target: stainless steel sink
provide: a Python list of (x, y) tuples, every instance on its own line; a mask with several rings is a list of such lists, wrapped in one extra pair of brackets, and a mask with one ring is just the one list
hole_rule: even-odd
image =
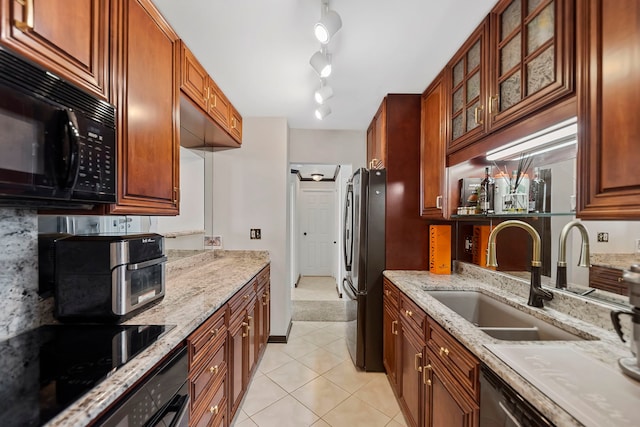
[(445, 291), (431, 290), (426, 293), (439, 301), (487, 334), (497, 339), (511, 341), (585, 340), (597, 339), (596, 337), (588, 336), (582, 337), (566, 331), (550, 324), (517, 308), (477, 291)]

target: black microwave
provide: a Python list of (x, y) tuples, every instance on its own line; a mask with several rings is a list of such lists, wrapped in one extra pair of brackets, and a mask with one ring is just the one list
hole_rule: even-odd
[(98, 203), (116, 203), (116, 120), (115, 107), (82, 90), (8, 50), (0, 47), (0, 206), (55, 208), (92, 208)]

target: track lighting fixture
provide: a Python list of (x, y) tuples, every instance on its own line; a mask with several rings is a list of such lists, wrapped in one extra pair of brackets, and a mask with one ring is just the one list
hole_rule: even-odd
[(342, 22), (338, 13), (332, 10), (329, 10), (329, 2), (323, 0), (322, 9), (323, 13), (321, 19), (314, 25), (314, 34), (318, 41), (323, 44), (327, 44), (335, 34), (342, 26)]
[(312, 67), (318, 74), (322, 79), (328, 77), (331, 73), (331, 63), (329, 57), (325, 53), (323, 48), (322, 50), (315, 52), (309, 61)]
[(322, 104), (333, 96), (333, 89), (324, 82), (324, 78), (321, 81), (321, 87), (317, 90), (315, 91), (314, 96), (315, 100), (318, 104)]
[(327, 105), (320, 105), (315, 111), (315, 115), (318, 120), (322, 120), (331, 113), (331, 108)]

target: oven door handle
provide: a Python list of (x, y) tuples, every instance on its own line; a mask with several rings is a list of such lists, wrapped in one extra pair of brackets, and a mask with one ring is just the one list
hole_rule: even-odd
[(139, 263), (131, 264), (127, 265), (127, 270), (131, 271), (136, 270), (142, 269), (147, 267), (167, 262), (167, 258), (166, 256), (162, 256), (162, 257), (147, 261), (146, 261)]
[(177, 394), (146, 423), (145, 422), (144, 427), (155, 427), (170, 413), (175, 411), (175, 415), (168, 427), (174, 427), (180, 422), (184, 413), (187, 409), (189, 400), (188, 394)]

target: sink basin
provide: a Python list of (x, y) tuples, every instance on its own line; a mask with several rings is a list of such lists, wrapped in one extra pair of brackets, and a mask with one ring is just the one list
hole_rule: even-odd
[(596, 339), (581, 337), (554, 326), (536, 317), (522, 311), (508, 304), (476, 291), (442, 291), (433, 290), (425, 292), (455, 312), (487, 334), (497, 339), (509, 341), (562, 341)]

